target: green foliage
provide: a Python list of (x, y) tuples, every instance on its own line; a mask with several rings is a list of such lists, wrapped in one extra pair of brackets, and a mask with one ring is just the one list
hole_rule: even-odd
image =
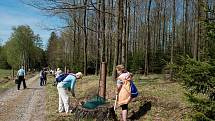
[(157, 51), (156, 54), (155, 52), (153, 56), (151, 56), (150, 61), (150, 70), (154, 73), (161, 73), (162, 71), (162, 70), (166, 64), (167, 59), (168, 60), (167, 56), (163, 55), (165, 54), (160, 51), (162, 50)]
[(24, 64), (25, 66), (32, 67), (36, 67), (35, 64), (41, 63), (42, 57), (42, 49), (40, 48), (39, 47), (38, 43), (41, 42), (39, 35), (34, 35), (33, 31), (32, 30), (29, 26), (21, 25), (13, 28), (13, 32), (9, 40), (4, 47), (4, 50), (6, 54), (6, 59), (8, 63), (12, 68), (17, 69), (20, 65)]
[(176, 80), (177, 80), (181, 81), (184, 86), (188, 91), (189, 93), (186, 95), (189, 97), (189, 101), (193, 103), (194, 104), (194, 108), (197, 112), (197, 113), (193, 115), (194, 119), (198, 119), (198, 121), (208, 120), (215, 120), (215, 71), (214, 66), (207, 62), (203, 62), (197, 61), (188, 57), (181, 57), (181, 59), (180, 63), (175, 64), (177, 65), (172, 66), (174, 70)]
[(6, 54), (3, 47), (1, 45), (0, 48), (0, 67), (1, 69), (5, 69), (9, 68), (9, 66), (7, 62), (6, 55)]
[(58, 37), (55, 32), (52, 32), (50, 37), (49, 40), (47, 51), (48, 61), (50, 67), (53, 68), (61, 67), (62, 69), (63, 65), (61, 64), (63, 64), (62, 60), (63, 50), (61, 47), (61, 45)]
[(207, 52), (208, 50), (208, 55), (206, 55), (210, 58), (215, 59), (215, 22), (207, 22), (206, 21), (205, 26), (207, 30), (207, 34), (206, 34), (208, 46), (207, 50), (208, 48)]
[(129, 54), (128, 59), (128, 69), (132, 71), (133, 72), (137, 72), (139, 69), (144, 68), (143, 61), (144, 63), (144, 58), (143, 54), (144, 56), (143, 52), (137, 52), (135, 53), (134, 54), (134, 55)]

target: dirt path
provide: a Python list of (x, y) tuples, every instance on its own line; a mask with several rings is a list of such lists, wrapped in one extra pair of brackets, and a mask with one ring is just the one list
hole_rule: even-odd
[(16, 87), (13, 88), (5, 92), (0, 95), (0, 121), (45, 121), (45, 95), (46, 97), (45, 89), (44, 87), (40, 87), (39, 84), (38, 80), (39, 76), (37, 74), (36, 76), (26, 81), (27, 86), (28, 88), (24, 90), (22, 89), (23, 85), (21, 85), (21, 87), (19, 91), (18, 91)]

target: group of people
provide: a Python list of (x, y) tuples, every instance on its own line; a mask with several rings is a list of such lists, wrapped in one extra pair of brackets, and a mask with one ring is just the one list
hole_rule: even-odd
[[(121, 116), (123, 121), (126, 121), (128, 110), (128, 105), (131, 100), (132, 100), (131, 93), (131, 81), (133, 76), (131, 72), (130, 74), (123, 65), (118, 65), (117, 64), (116, 69), (118, 76), (116, 80), (117, 80), (116, 92), (117, 98), (117, 105), (122, 108), (122, 111)], [(75, 85), (77, 80), (82, 78), (83, 76), (84, 75), (80, 72), (76, 73), (77, 74), (70, 73), (61, 81), (60, 82), (57, 80), (58, 78), (62, 73), (62, 72), (59, 67), (55, 73), (55, 76), (56, 80), (58, 93), (59, 97), (59, 101), (58, 112), (61, 113), (66, 112), (63, 114), (67, 115), (73, 111), (71, 109), (70, 111), (69, 101), (69, 97), (68, 93), (70, 92), (74, 98), (75, 96)], [(20, 87), (20, 85), (23, 80), (23, 82), (24, 89), (28, 87), (26, 87), (25, 78), (25, 72), (23, 67), (17, 72), (19, 82), (17, 87), (19, 91)], [(46, 76), (47, 73), (46, 72), (44, 68), (40, 73), (40, 86), (42, 86), (46, 84), (47, 77)]]
[[(132, 99), (131, 94), (131, 86), (132, 77), (133, 77), (132, 73), (129, 73), (123, 65), (119, 65), (115, 67), (118, 75), (117, 80), (117, 92), (116, 90), (117, 98), (117, 105), (122, 108), (122, 111), (121, 116), (123, 121), (126, 121), (127, 117), (128, 110), (128, 106), (129, 102), (131, 102)], [(73, 111), (69, 109), (69, 98), (68, 94), (69, 90), (71, 92), (73, 97), (75, 97), (75, 92), (74, 90), (77, 79), (81, 79), (83, 75), (81, 72), (79, 72), (75, 74), (70, 74), (62, 81), (57, 84), (57, 87), (59, 95), (59, 105), (58, 112), (60, 113), (65, 112), (64, 114), (68, 115), (67, 114), (72, 112)], [(58, 74), (60, 74), (57, 72), (62, 72), (59, 70), (55, 73)], [(57, 81), (57, 77), (60, 75), (56, 75), (56, 79)]]

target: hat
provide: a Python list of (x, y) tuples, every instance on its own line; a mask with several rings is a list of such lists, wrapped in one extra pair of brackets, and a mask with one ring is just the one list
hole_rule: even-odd
[(79, 78), (82, 78), (83, 76), (84, 75), (80, 72), (79, 72), (74, 75), (79, 76)]

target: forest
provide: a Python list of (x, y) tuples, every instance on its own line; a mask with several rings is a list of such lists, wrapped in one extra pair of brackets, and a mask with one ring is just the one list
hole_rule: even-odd
[[(26, 25), (13, 26), (10, 38), (4, 43), (0, 43), (0, 68), (17, 70), (23, 64), (27, 70), (39, 69), (46, 67), (52, 69), (61, 68), (66, 71), (68, 69), (74, 72), (82, 71), (86, 75), (99, 75), (101, 61), (107, 63), (108, 76), (116, 77), (115, 67), (119, 64), (125, 65), (128, 70), (135, 74), (143, 74), (147, 76), (151, 74), (166, 74), (168, 79), (172, 81), (177, 81), (183, 85), (188, 91), (187, 95), (192, 103), (197, 112), (193, 117), (197, 120), (205, 121), (206, 120), (210, 121), (215, 120), (215, 27), (215, 0), (20, 0), (25, 4), (37, 9), (49, 16), (56, 16), (65, 21), (67, 25), (46, 28), (50, 30), (50, 36), (47, 45), (44, 45), (39, 35), (34, 33), (30, 26)], [(198, 97), (199, 94), (205, 95), (203, 99)]]

